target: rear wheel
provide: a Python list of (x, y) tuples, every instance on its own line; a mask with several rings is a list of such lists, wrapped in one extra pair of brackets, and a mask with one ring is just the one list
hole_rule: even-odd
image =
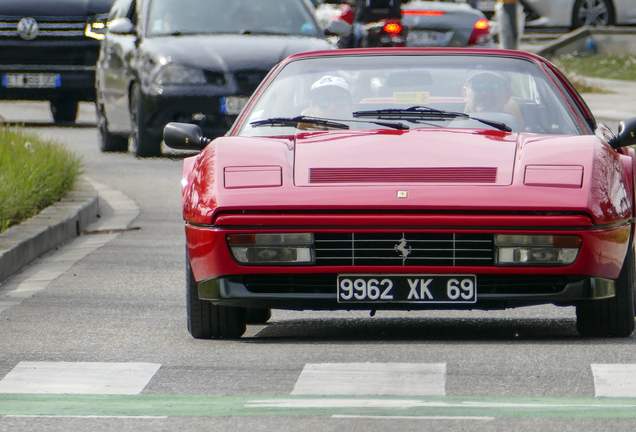
[(572, 17), (572, 28), (575, 29), (582, 26), (603, 26), (614, 25), (615, 21), (614, 11), (611, 0), (577, 0), (574, 5)]
[(161, 136), (146, 129), (146, 120), (143, 108), (143, 98), (139, 84), (134, 84), (131, 91), (130, 102), (130, 115), (132, 126), (131, 137), (133, 151), (137, 157), (157, 157), (161, 155)]
[(576, 308), (577, 318), (577, 329), (581, 335), (585, 336), (606, 337), (604, 336), (625, 337), (629, 336), (633, 333), (635, 326), (635, 277), (636, 269), (634, 249), (630, 247), (618, 279), (615, 283), (616, 292), (615, 297), (611, 298), (583, 303)]
[(200, 300), (198, 296), (198, 285), (194, 278), (188, 255), (186, 253), (186, 282), (187, 316), (188, 330), (193, 337), (199, 339), (236, 339), (241, 337), (246, 330), (246, 309), (238, 307), (229, 307), (213, 305), (210, 301), (204, 300)]
[(75, 122), (78, 110), (78, 106), (79, 102), (75, 100), (71, 99), (59, 99), (50, 101), (50, 107), (53, 118), (55, 123), (68, 122)]

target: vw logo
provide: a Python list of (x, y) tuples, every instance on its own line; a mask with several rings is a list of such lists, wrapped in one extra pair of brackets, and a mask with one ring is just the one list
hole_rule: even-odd
[(39, 32), (39, 27), (37, 22), (34, 18), (26, 17), (19, 21), (17, 28), (18, 33), (21, 38), (25, 40), (33, 40), (38, 36)]

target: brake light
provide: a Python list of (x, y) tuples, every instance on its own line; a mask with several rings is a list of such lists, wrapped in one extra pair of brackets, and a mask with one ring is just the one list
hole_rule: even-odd
[(349, 4), (345, 4), (341, 7), (340, 12), (340, 19), (350, 24), (351, 25), (353, 25), (354, 16), (354, 12), (352, 8)]
[(403, 27), (400, 23), (394, 22), (389, 22), (384, 25), (383, 29), (386, 33), (394, 35), (402, 32)]
[(421, 16), (442, 16), (446, 13), (444, 11), (426, 10), (404, 10), (403, 12), (402, 10), (402, 15)]
[(479, 19), (475, 24), (467, 45), (481, 45), (487, 43), (490, 39), (490, 27), (488, 21), (485, 19)]

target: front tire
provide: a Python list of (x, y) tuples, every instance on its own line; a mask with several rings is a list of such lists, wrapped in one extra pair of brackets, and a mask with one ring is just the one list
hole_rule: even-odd
[(608, 336), (619, 337), (629, 337), (635, 329), (635, 297), (636, 293), (635, 284), (636, 269), (634, 248), (630, 247), (619, 276), (615, 283), (616, 295), (612, 298), (582, 303), (576, 307), (577, 319), (577, 329), (581, 335), (591, 337), (604, 337)]
[(130, 138), (132, 141), (132, 146), (136, 156), (141, 158), (148, 157), (156, 157), (161, 156), (161, 138), (158, 134), (152, 133), (146, 129), (146, 119), (143, 107), (143, 97), (140, 85), (136, 82), (131, 89), (130, 104), (130, 117), (132, 125), (132, 129)]
[(572, 16), (572, 30), (583, 26), (609, 26), (615, 24), (615, 18), (613, 6), (610, 0), (577, 0), (574, 5)]
[(213, 305), (210, 301), (204, 300), (200, 300), (198, 296), (198, 285), (194, 278), (188, 254), (186, 254), (186, 288), (187, 310), (187, 318), (188, 330), (193, 337), (199, 339), (238, 339), (246, 332), (246, 309), (238, 307), (230, 307)]

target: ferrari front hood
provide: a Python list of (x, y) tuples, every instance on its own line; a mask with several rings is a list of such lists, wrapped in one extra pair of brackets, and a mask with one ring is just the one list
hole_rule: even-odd
[(322, 186), (378, 184), (419, 184), (492, 185), (503, 186), (512, 184), (513, 173), (517, 144), (516, 135), (498, 131), (457, 129), (426, 129), (408, 131), (388, 130), (327, 132), (323, 133), (318, 132), (299, 134), (296, 139), (295, 164), (295, 186)]

